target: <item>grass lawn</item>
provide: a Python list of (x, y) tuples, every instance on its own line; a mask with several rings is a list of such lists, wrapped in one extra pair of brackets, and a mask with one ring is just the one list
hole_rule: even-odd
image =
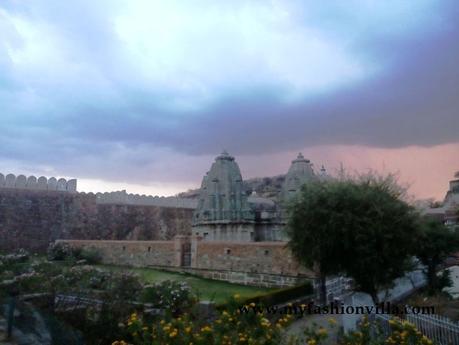
[(186, 274), (162, 271), (149, 268), (140, 268), (124, 267), (108, 265), (96, 265), (97, 267), (114, 271), (121, 271), (132, 272), (138, 274), (143, 282), (148, 283), (154, 283), (166, 280), (173, 280), (186, 281), (191, 287), (196, 294), (198, 294), (200, 300), (210, 300), (219, 303), (225, 302), (229, 297), (235, 294), (239, 294), (243, 298), (249, 297), (275, 290), (276, 289), (249, 286), (202, 278)]

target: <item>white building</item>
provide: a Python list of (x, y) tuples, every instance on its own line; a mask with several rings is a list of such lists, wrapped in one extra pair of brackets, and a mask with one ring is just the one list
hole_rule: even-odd
[(450, 277), (452, 281), (452, 286), (444, 289), (446, 290), (445, 291), (449, 293), (453, 298), (459, 298), (459, 266), (455, 265), (448, 268), (450, 272)]

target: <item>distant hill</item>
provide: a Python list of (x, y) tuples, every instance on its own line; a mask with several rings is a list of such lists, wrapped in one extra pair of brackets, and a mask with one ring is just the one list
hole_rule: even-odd
[[(245, 180), (243, 184), (247, 194), (250, 195), (254, 191), (260, 196), (268, 198), (276, 199), (281, 191), (283, 183), (285, 179), (285, 174), (271, 177), (259, 177)], [(200, 188), (196, 189), (191, 189), (185, 192), (178, 194), (179, 197), (186, 198), (197, 199), (199, 196)]]

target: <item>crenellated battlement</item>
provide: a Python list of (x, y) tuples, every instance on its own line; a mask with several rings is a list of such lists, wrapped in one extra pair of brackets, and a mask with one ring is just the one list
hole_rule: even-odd
[(121, 191), (101, 193), (96, 193), (96, 202), (99, 204), (112, 204), (135, 205), (157, 206), (164, 207), (195, 209), (197, 206), (197, 200), (175, 197), (151, 196), (135, 194), (129, 194), (124, 190)]
[(63, 178), (57, 179), (55, 177), (47, 178), (43, 176), (37, 178), (33, 176), (26, 177), (25, 175), (21, 175), (7, 174), (6, 176), (0, 173), (0, 188), (19, 189), (35, 190), (46, 191), (58, 191), (63, 192), (76, 193), (77, 184), (77, 180), (73, 179), (67, 180)]

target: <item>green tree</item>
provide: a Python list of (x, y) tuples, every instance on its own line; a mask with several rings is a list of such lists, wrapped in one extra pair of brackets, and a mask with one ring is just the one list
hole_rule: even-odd
[(356, 289), (370, 294), (375, 304), (379, 302), (377, 292), (382, 288), (389, 286), (397, 278), (401, 277), (410, 267), (411, 258), (414, 252), (413, 243), (418, 230), (417, 222), (418, 216), (414, 209), (401, 199), (403, 192), (391, 175), (383, 178), (371, 174), (355, 179), (346, 178), (338, 181), (318, 182), (305, 184), (296, 198), (289, 206), (288, 234), (290, 238), (289, 245), (297, 259), (308, 267), (314, 265), (319, 269), (321, 284), (321, 303), (325, 300), (324, 276), (340, 272), (354, 279)]
[(416, 255), (420, 261), (425, 267), (425, 273), (427, 280), (427, 285), (428, 293), (432, 295), (443, 289), (448, 281), (447, 276), (440, 277), (436, 275), (440, 266), (448, 256), (450, 254), (455, 251), (459, 250), (459, 234), (457, 230), (453, 230), (448, 228), (440, 222), (430, 219), (425, 219), (421, 225), (421, 231), (418, 238)]
[(302, 186), (301, 192), (292, 201), (288, 207), (288, 216), (287, 232), (290, 239), (289, 246), (295, 256), (304, 266), (313, 268), (317, 271), (319, 280), (320, 303), (324, 304), (326, 301), (326, 276), (338, 273), (340, 269), (340, 264), (337, 253), (342, 249), (339, 238), (340, 224), (330, 217), (329, 211), (332, 207), (333, 201), (330, 197), (336, 184), (326, 183), (309, 183)]

